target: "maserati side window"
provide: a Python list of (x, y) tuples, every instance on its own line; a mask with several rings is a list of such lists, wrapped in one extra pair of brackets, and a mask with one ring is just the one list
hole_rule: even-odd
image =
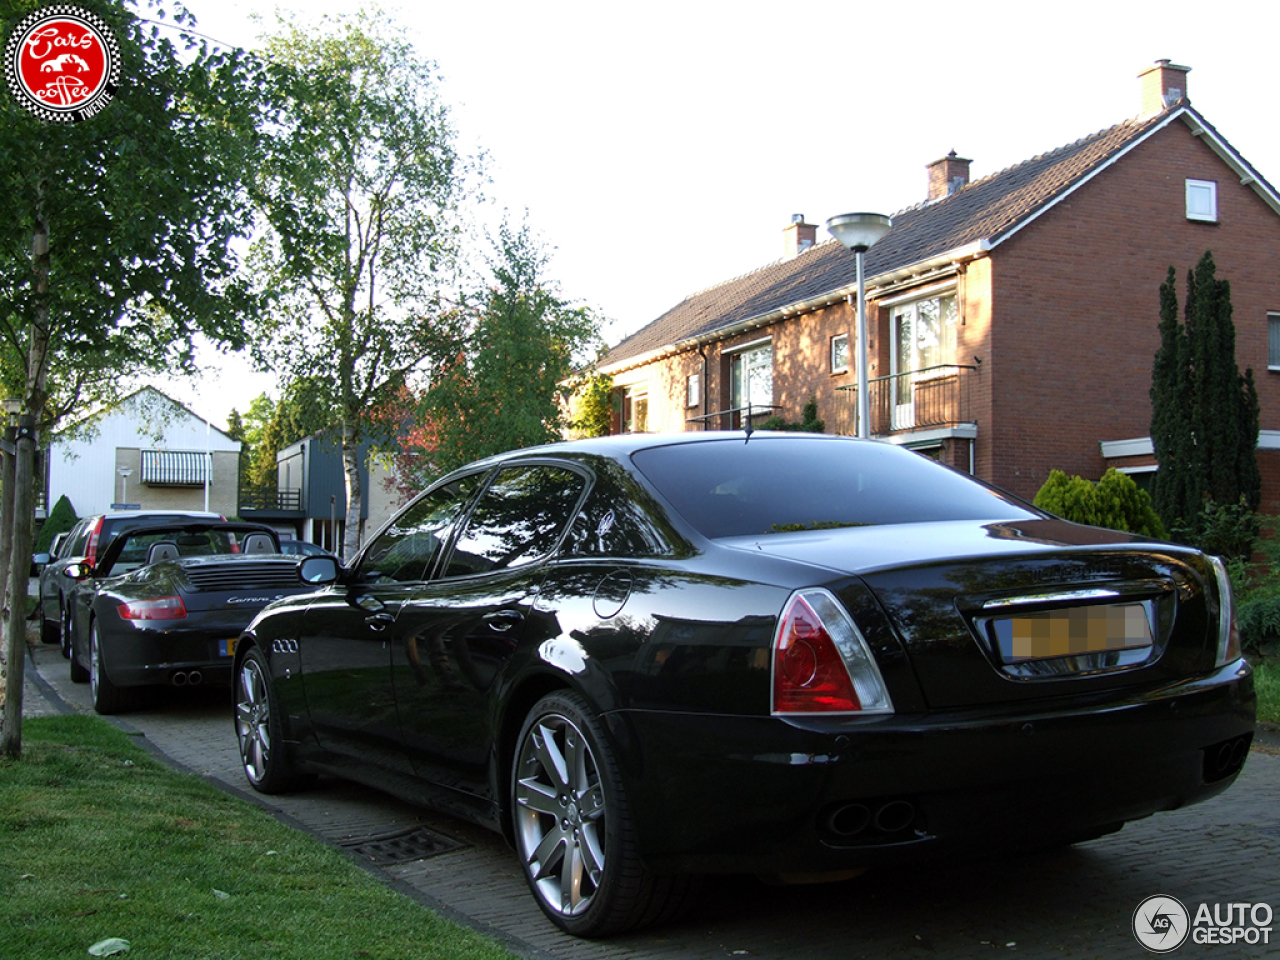
[(464, 576), (530, 564), (551, 552), (574, 513), (574, 509), (585, 486), (585, 478), (570, 470), (547, 465), (509, 467), (501, 471), (479, 500), (459, 538), (443, 575), (448, 577)]
[(369, 549), (359, 570), (367, 582), (415, 582), (427, 580), (434, 564), (447, 542), (453, 525), (471, 500), (484, 473), (465, 476), (428, 492), (401, 514), (379, 536)]

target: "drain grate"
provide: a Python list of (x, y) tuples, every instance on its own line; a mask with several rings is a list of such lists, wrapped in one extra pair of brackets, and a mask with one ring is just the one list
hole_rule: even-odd
[(426, 859), (466, 847), (466, 843), (424, 827), (420, 826), (388, 835), (358, 838), (341, 842), (340, 846), (358, 856), (379, 865), (386, 865)]

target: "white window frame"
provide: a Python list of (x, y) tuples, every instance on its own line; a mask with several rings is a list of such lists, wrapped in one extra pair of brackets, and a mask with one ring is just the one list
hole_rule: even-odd
[[(731, 408), (742, 409), (748, 406), (759, 407), (761, 413), (767, 413), (773, 406), (773, 346), (771, 336), (724, 351), (730, 357), (731, 391)], [(764, 357), (767, 357), (768, 381), (768, 398), (754, 396), (748, 381), (751, 369), (763, 369), (766, 365)]]
[(1267, 313), (1268, 327), (1268, 370), (1280, 372), (1280, 312), (1272, 311)]
[[(900, 298), (892, 304), (890, 312), (890, 329), (891, 375), (913, 374), (910, 379), (897, 379), (893, 385), (895, 422), (914, 423), (914, 383), (946, 374), (928, 372), (932, 367), (918, 367), (916, 342), (919, 338), (921, 304), (936, 301), (939, 318), (943, 315), (943, 300), (952, 300), (952, 319), (944, 326), (956, 328), (949, 333), (956, 341), (950, 345), (950, 357), (943, 356), (941, 366), (954, 366), (958, 361), (959, 345), (960, 308), (958, 291), (954, 283), (922, 292), (928, 295)], [(908, 356), (903, 356), (899, 324), (905, 320), (909, 326), (908, 336), (911, 343)]]
[[(846, 373), (850, 370), (849, 361), (850, 355), (848, 334), (839, 334), (831, 338), (830, 345), (830, 369), (832, 374)], [(842, 357), (838, 360), (838, 350)]]
[(700, 372), (696, 372), (687, 376), (686, 381), (686, 408), (694, 408), (700, 406), (701, 402), (701, 376)]
[(622, 433), (649, 433), (648, 423), (649, 419), (649, 388), (647, 383), (641, 383), (623, 386), (623, 406)]
[(1186, 219), (1204, 222), (1218, 222), (1217, 182), (1187, 178), (1185, 184)]

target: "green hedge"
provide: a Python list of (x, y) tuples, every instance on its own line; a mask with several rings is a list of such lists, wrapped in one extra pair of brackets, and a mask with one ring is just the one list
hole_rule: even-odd
[(1152, 507), (1149, 495), (1138, 487), (1129, 476), (1111, 467), (1096, 484), (1078, 476), (1068, 477), (1063, 471), (1053, 470), (1033, 501), (1037, 507), (1070, 521), (1163, 539), (1168, 535)]

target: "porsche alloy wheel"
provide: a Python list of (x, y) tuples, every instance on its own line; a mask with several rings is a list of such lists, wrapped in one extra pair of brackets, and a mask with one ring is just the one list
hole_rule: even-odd
[(101, 645), (98, 625), (95, 621), (90, 624), (89, 641), (89, 677), (91, 701), (95, 711), (103, 715), (116, 714), (129, 708), (132, 703), (132, 692), (117, 687), (110, 679), (104, 660)]
[(689, 878), (654, 877), (640, 862), (624, 790), (610, 748), (584, 700), (570, 693), (558, 693), (542, 698), (528, 715), (518, 740), (512, 779), (512, 806), (517, 850), (528, 882), (543, 912), (559, 927), (577, 936), (602, 936), (671, 917), (679, 910), (689, 888)]

